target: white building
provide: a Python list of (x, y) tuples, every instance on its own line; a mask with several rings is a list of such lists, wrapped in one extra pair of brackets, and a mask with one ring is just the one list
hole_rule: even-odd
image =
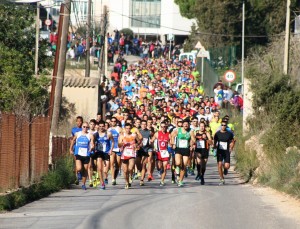
[[(186, 37), (190, 33), (190, 29), (195, 20), (191, 20), (183, 17), (180, 14), (179, 7), (174, 2), (174, 0), (92, 0), (92, 17), (93, 23), (100, 23), (102, 16), (104, 5), (108, 6), (109, 14), (109, 32), (111, 33), (116, 29), (120, 30), (123, 28), (129, 28), (133, 30), (135, 34), (142, 36), (152, 36), (160, 37), (163, 42), (168, 34), (175, 34), (175, 40)], [(73, 0), (71, 8), (71, 25), (75, 28), (86, 24), (88, 0)], [(52, 17), (58, 22), (59, 8), (60, 4), (64, 0), (42, 0), (53, 6), (49, 10)]]
[(132, 29), (136, 34), (147, 36), (151, 35), (158, 36), (163, 40), (169, 34), (175, 34), (175, 40), (181, 37), (185, 37), (190, 34), (190, 29), (195, 20), (191, 20), (183, 17), (180, 15), (179, 6), (174, 3), (174, 0), (103, 0), (101, 4), (107, 4), (109, 11), (110, 32), (116, 29), (128, 28)]

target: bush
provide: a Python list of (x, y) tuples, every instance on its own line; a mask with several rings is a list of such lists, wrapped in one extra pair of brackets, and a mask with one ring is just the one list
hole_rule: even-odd
[(65, 188), (69, 188), (74, 181), (75, 177), (73, 170), (73, 158), (68, 156), (58, 159), (55, 165), (54, 169), (44, 176), (42, 177), (41, 182), (34, 184), (27, 188), (23, 188), (15, 192), (6, 195), (0, 196), (0, 211), (11, 210), (22, 206), (28, 203), (47, 196), (52, 193), (60, 190)]

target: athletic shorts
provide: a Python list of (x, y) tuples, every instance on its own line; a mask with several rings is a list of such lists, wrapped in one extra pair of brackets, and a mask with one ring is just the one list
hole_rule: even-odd
[(109, 161), (110, 159), (110, 155), (108, 153), (100, 152), (96, 152), (97, 158), (101, 158), (102, 160)]
[(157, 160), (162, 161), (169, 161), (169, 157), (163, 158), (161, 157), (161, 153), (159, 152), (157, 152)]
[(111, 151), (117, 155), (117, 156), (121, 156), (121, 154), (120, 150), (118, 151), (113, 151), (115, 150)]
[(175, 149), (171, 148), (173, 147), (168, 146), (168, 152), (173, 156), (175, 156)]
[(153, 149), (149, 147), (144, 147), (140, 148), (137, 152), (137, 157), (141, 157), (146, 156), (144, 157), (149, 157), (148, 151), (149, 152), (153, 152)]
[(97, 158), (97, 156), (95, 152), (94, 151), (91, 155), (90, 153), (90, 157), (92, 160), (96, 160)]
[(208, 159), (209, 155), (209, 150), (205, 149), (195, 149), (195, 158), (197, 158), (198, 154), (200, 154), (200, 158), (203, 159)]
[(190, 155), (190, 149), (188, 148), (176, 148), (175, 150), (175, 154), (180, 154), (180, 155), (189, 157)]
[(80, 161), (84, 164), (89, 164), (90, 160), (90, 157), (88, 156), (75, 155), (77, 161), (78, 160)]
[(222, 162), (224, 160), (225, 163), (230, 163), (230, 152), (227, 150), (219, 150), (218, 148), (217, 153), (217, 162)]

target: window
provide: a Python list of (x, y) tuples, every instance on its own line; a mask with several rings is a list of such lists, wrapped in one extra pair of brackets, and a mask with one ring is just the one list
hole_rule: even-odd
[(161, 0), (131, 0), (131, 9), (130, 7), (131, 13), (131, 26), (133, 27), (154, 28), (160, 28), (161, 14)]

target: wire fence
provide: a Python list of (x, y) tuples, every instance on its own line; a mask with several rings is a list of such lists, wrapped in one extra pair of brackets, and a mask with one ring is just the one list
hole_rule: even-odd
[[(48, 172), (49, 152), (50, 117), (35, 117), (29, 122), (26, 118), (14, 115), (15, 114), (0, 114), (0, 192), (16, 189), (20, 187), (25, 187), (39, 181), (42, 176)], [(52, 142), (53, 160), (54, 162), (60, 157), (68, 152), (69, 143), (69, 139), (65, 137), (53, 137)]]

